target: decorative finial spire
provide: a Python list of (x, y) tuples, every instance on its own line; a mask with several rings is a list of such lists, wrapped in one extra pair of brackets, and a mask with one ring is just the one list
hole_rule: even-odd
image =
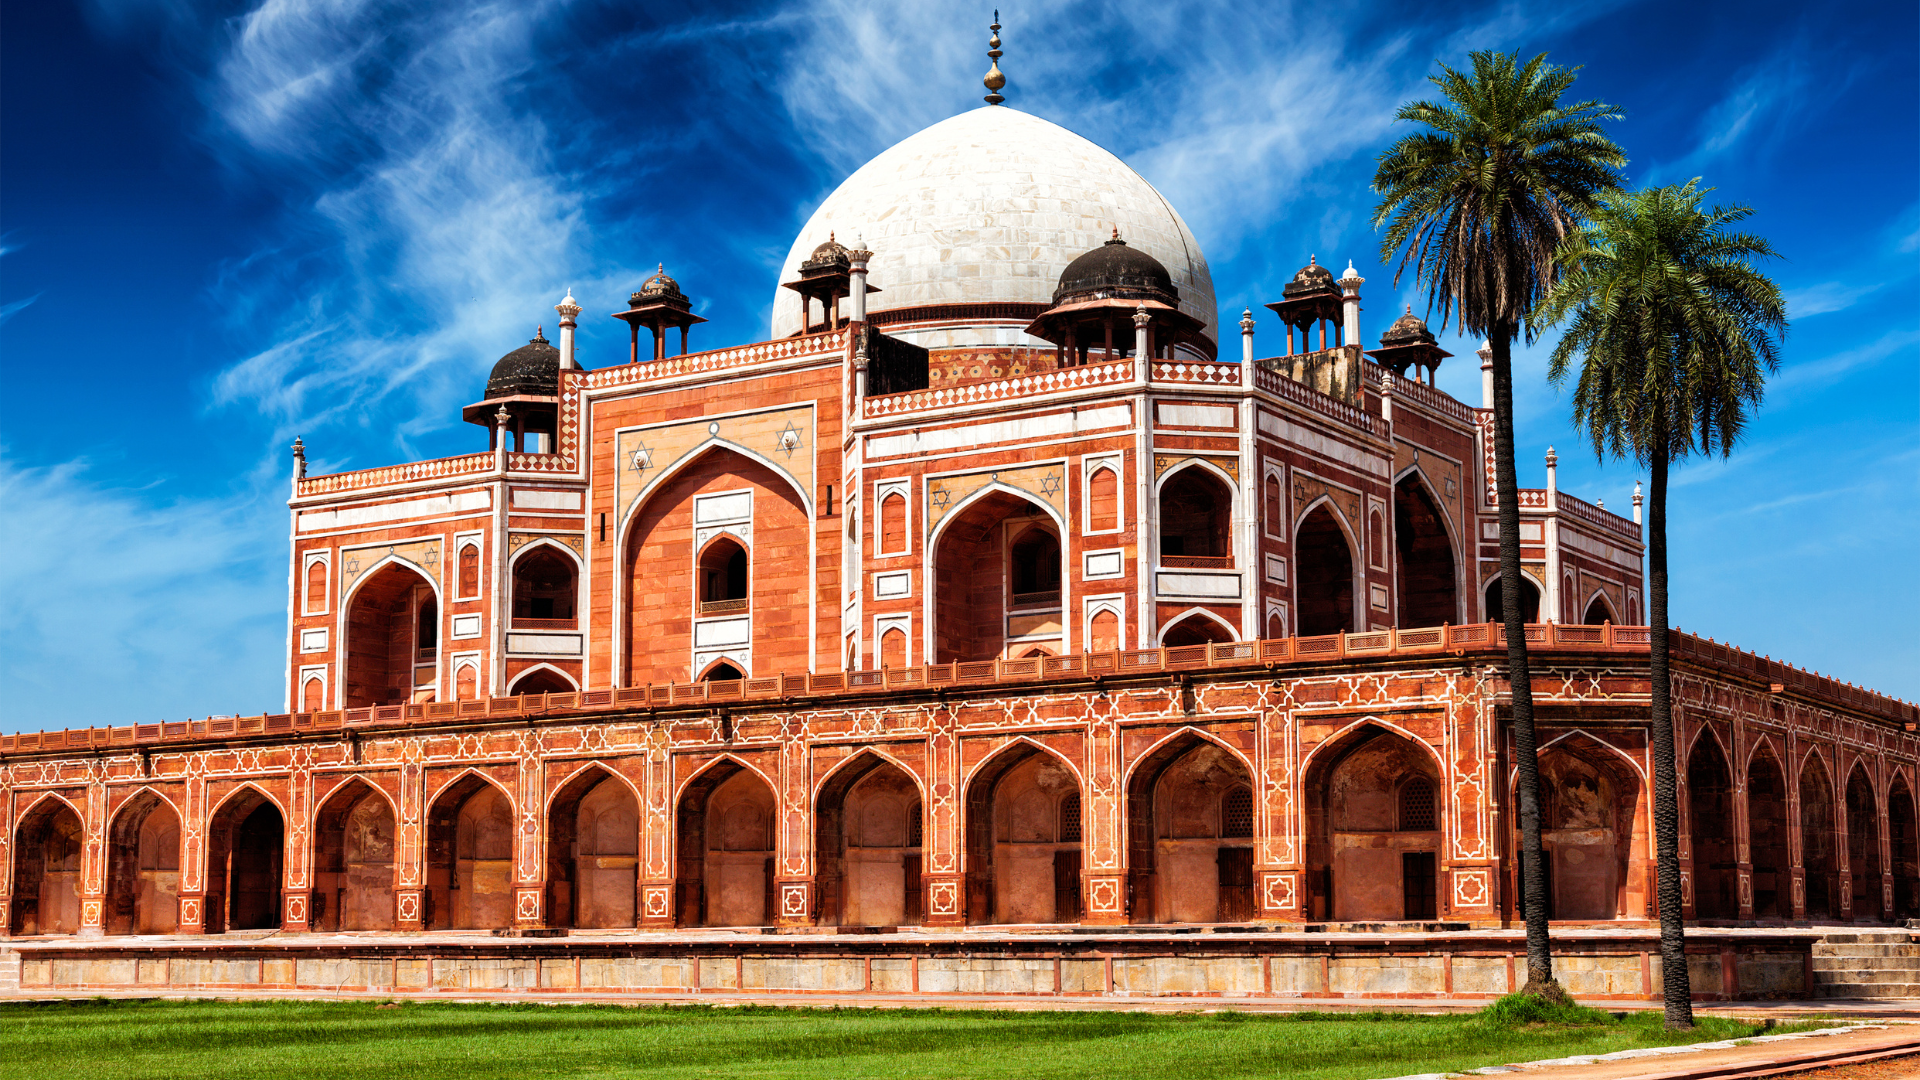
[(998, 60), (1003, 54), (1000, 47), (1001, 42), (998, 32), (1001, 28), (998, 18), (998, 13), (995, 9), (993, 22), (989, 28), (992, 32), (988, 54), (991, 60), (990, 69), (983, 81), (989, 92), (983, 99), (990, 105), (999, 105), (1006, 99), (998, 92), (1006, 85), (1007, 79), (998, 66)]
[(1118, 231), (1117, 224), (1112, 227), (1111, 241), (1117, 241), (1121, 239)]

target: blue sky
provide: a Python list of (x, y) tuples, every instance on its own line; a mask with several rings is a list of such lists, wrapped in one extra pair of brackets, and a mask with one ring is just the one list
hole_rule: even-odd
[[(581, 357), (592, 368), (624, 359), (624, 327), (605, 316), (662, 260), (698, 303), (697, 348), (764, 338), (778, 262), (811, 209), (850, 171), (895, 140), (978, 103), (990, 4), (690, 4), (333, 0), (5, 2), (0, 61), (0, 607), (0, 730), (140, 722), (281, 707), (290, 441), (301, 434), (319, 472), (461, 453), (486, 444), (459, 416), (497, 357), (526, 340), (569, 285), (584, 304)], [(1679, 625), (1910, 699), (1920, 697), (1915, 526), (1920, 523), (1920, 100), (1914, 4), (1195, 4), (1170, 1), (1005, 6), (1009, 104), (1062, 123), (1120, 154), (1179, 206), (1209, 256), (1225, 321), (1272, 298), (1308, 254), (1364, 274), (1369, 341), (1417, 294), (1378, 265), (1368, 182), (1399, 102), (1423, 93), (1436, 59), (1460, 63), (1472, 48), (1519, 49), (1583, 68), (1577, 90), (1627, 110), (1616, 130), (1636, 184), (1702, 177), (1776, 244), (1794, 319), (1782, 370), (1735, 457), (1681, 468), (1673, 492), (1674, 619)], [(1562, 487), (1624, 510), (1637, 472), (1579, 447), (1563, 394), (1544, 384), (1545, 342), (1521, 356), (1517, 410), (1523, 484), (1539, 485), (1546, 446), (1559, 448)], [(1477, 404), (1472, 343), (1457, 343), (1440, 386)]]

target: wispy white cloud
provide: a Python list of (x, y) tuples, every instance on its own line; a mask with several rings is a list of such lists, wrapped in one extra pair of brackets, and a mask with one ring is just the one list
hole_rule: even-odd
[(82, 459), (30, 468), (0, 455), (0, 528), (9, 537), (8, 556), (0, 564), (0, 680), (8, 689), (0, 699), (0, 729), (124, 724), (210, 711), (255, 712), (282, 708), (286, 571), (283, 559), (284, 512), (270, 501), (244, 492), (214, 499), (176, 498), (143, 467), (97, 465)]
[(37, 293), (23, 299), (6, 303), (0, 305), (0, 325), (2, 325), (18, 313), (31, 305), (40, 298), (41, 294)]
[(1891, 356), (1902, 355), (1910, 359), (1920, 343), (1920, 331), (1902, 329), (1888, 332), (1873, 341), (1816, 359), (1783, 365), (1781, 372), (1770, 380), (1767, 387), (1770, 393), (1791, 402), (1801, 394), (1832, 383), (1849, 372), (1877, 364)]

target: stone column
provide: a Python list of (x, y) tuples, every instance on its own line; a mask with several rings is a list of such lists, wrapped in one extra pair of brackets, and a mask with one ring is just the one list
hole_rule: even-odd
[(673, 779), (665, 735), (656, 725), (652, 725), (645, 738), (642, 783), (642, 823), (638, 921), (642, 928), (659, 930), (670, 929), (675, 925), (674, 892), (674, 832)]
[(192, 935), (206, 933), (207, 875), (207, 831), (208, 825), (205, 754), (195, 753), (188, 757), (188, 774), (180, 814), (182, 820), (178, 933)]
[(1122, 744), (1114, 704), (1103, 689), (1094, 694), (1086, 744), (1087, 758), (1084, 764), (1087, 790), (1083, 795), (1083, 838), (1084, 922), (1093, 925), (1117, 925), (1126, 923), (1125, 798), (1122, 763)]
[(1299, 923), (1306, 918), (1301, 821), (1298, 811), (1298, 732), (1290, 710), (1270, 706), (1261, 712), (1256, 753), (1256, 871), (1260, 917)]
[(1135, 339), (1134, 350), (1136, 360), (1143, 365), (1151, 363), (1152, 359), (1150, 352), (1150, 328), (1151, 316), (1146, 309), (1145, 305), (1141, 302), (1132, 318), (1135, 328)]
[(13, 790), (5, 781), (8, 772), (0, 769), (0, 940), (11, 936), (12, 884), (12, 871), (13, 865), (11, 839), (13, 832)]
[(1735, 761), (1729, 762), (1734, 804), (1733, 834), (1735, 843), (1737, 910), (1738, 919), (1754, 919), (1754, 901), (1750, 811), (1748, 797), (1746, 763), (1749, 744), (1746, 734), (1746, 727), (1740, 715), (1735, 713), (1730, 728)]
[(1350, 259), (1349, 266), (1337, 283), (1342, 291), (1344, 345), (1357, 345), (1361, 344), (1360, 329), (1360, 300), (1359, 289), (1366, 281), (1357, 273)]
[(925, 924), (931, 926), (958, 926), (966, 923), (963, 853), (964, 827), (960, 785), (961, 771), (959, 739), (952, 710), (944, 704), (936, 708), (931, 718), (928, 757), (930, 799), (923, 851), (925, 855), (923, 874)]
[(545, 798), (544, 763), (540, 757), (539, 732), (530, 728), (522, 733), (516, 781), (516, 816), (514, 930), (519, 932), (545, 928), (546, 870), (544, 854), (545, 825), (544, 816)]
[(426, 872), (427, 823), (425, 809), (424, 771), (419, 761), (421, 750), (418, 740), (409, 739), (404, 749), (406, 759), (400, 768), (397, 829), (394, 858), (396, 872), (395, 893), (395, 928), (400, 931), (419, 932), (427, 929)]
[(780, 761), (776, 843), (776, 899), (778, 911), (770, 914), (776, 924), (784, 926), (812, 925), (816, 912), (812, 818), (812, 771), (811, 748), (798, 732), (783, 740)]
[(313, 823), (310, 752), (302, 746), (294, 749), (295, 760), (288, 784), (283, 861), (283, 897), (282, 930), (302, 934), (310, 929), (312, 917), (312, 854), (311, 831)]
[(104, 937), (104, 901), (107, 857), (106, 828), (108, 793), (102, 776), (97, 773), (87, 787), (85, 808), (84, 838), (80, 890), (80, 924), (77, 936), (84, 938)]

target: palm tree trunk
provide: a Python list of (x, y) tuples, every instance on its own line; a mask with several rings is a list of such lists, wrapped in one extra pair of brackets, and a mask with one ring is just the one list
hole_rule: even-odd
[(1525, 633), (1526, 616), (1522, 606), (1518, 488), (1513, 431), (1511, 345), (1517, 329), (1510, 326), (1495, 326), (1490, 341), (1493, 365), (1495, 474), (1500, 552), (1502, 609), (1508, 648), (1512, 738), (1514, 743), (1517, 797), (1522, 840), (1521, 867), (1527, 946), (1527, 993), (1545, 994), (1554, 982), (1548, 932), (1548, 903), (1541, 841), (1537, 747)]
[[(1677, 803), (1676, 764), (1669, 681), (1668, 581), (1665, 506), (1669, 464), (1665, 452), (1656, 452), (1652, 461), (1648, 521), (1648, 557), (1650, 612), (1650, 718), (1654, 771), (1654, 820), (1656, 844), (1663, 986), (1666, 1028), (1685, 1031), (1694, 1028), (1689, 975), (1684, 948), (1683, 902), (1678, 847), (1679, 809)], [(1656, 419), (1656, 431), (1663, 428)]]

